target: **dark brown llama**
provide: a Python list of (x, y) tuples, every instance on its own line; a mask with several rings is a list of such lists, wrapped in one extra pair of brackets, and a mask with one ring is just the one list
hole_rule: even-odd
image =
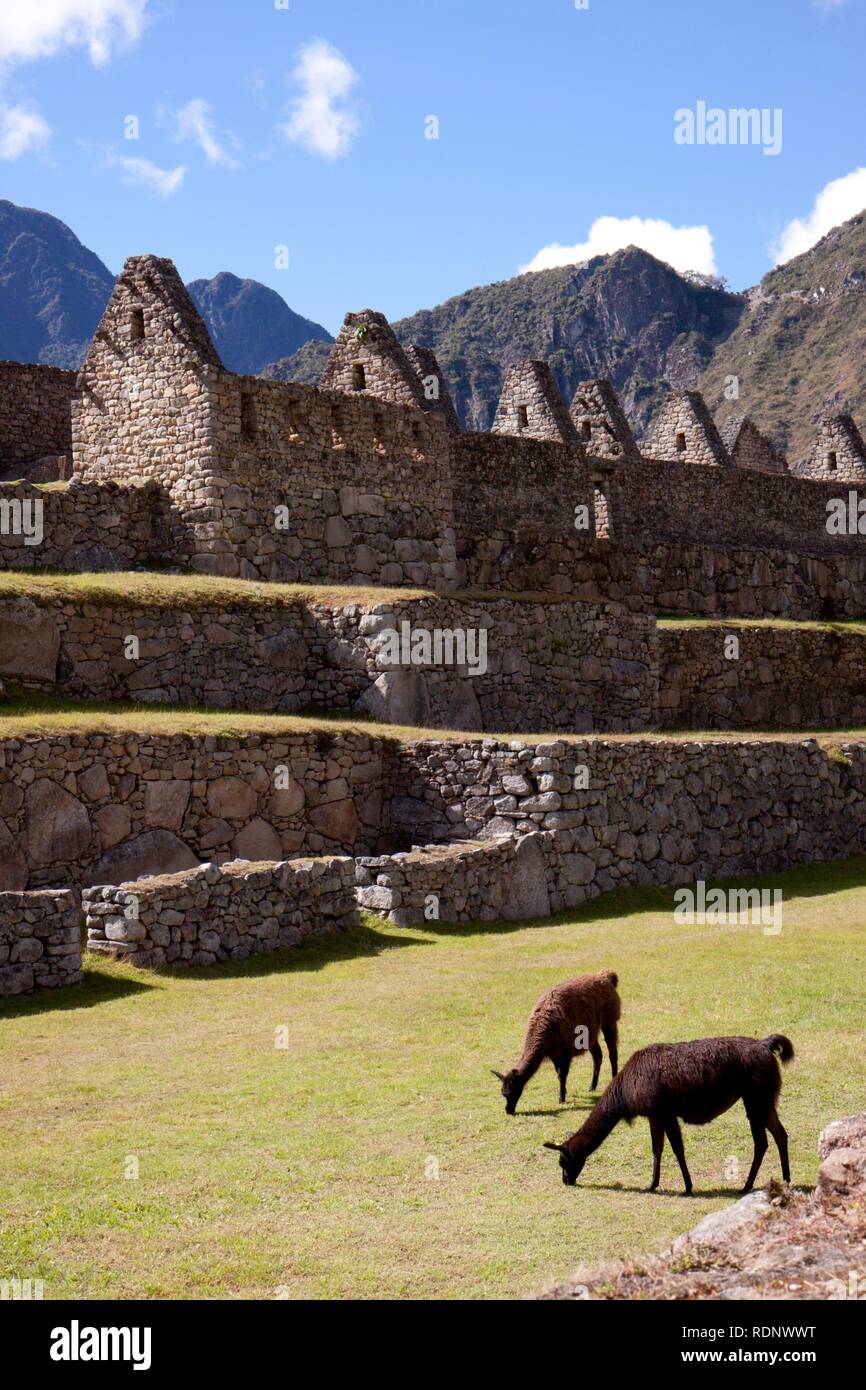
[(551, 1059), (559, 1079), (560, 1103), (566, 1100), (566, 1083), (572, 1057), (588, 1050), (593, 1059), (592, 1091), (596, 1087), (603, 1058), (597, 1035), (602, 1031), (607, 1047), (613, 1076), (617, 1075), (617, 1023), (621, 1013), (621, 1004), (616, 988), (619, 979), (614, 971), (606, 970), (593, 974), (575, 977), (551, 988), (538, 1000), (529, 1019), (521, 1059), (507, 1075), (497, 1071), (492, 1072), (502, 1083), (501, 1092), (506, 1101), (506, 1114), (513, 1115), (525, 1086), (547, 1057)]
[(696, 1125), (708, 1124), (742, 1098), (754, 1140), (754, 1158), (742, 1193), (750, 1192), (767, 1148), (766, 1129), (773, 1135), (779, 1152), (784, 1181), (790, 1181), (787, 1136), (775, 1109), (782, 1082), (776, 1054), (784, 1065), (793, 1058), (794, 1050), (789, 1038), (776, 1033), (763, 1040), (740, 1037), (711, 1038), (676, 1044), (655, 1044), (637, 1051), (605, 1090), (582, 1127), (562, 1144), (546, 1143), (545, 1147), (559, 1151), (563, 1182), (573, 1186), (588, 1157), (602, 1144), (618, 1122), (644, 1116), (650, 1122), (653, 1156), (652, 1192), (658, 1187), (665, 1135), (677, 1159), (685, 1186), (685, 1195), (691, 1195), (692, 1183), (686, 1163), (679, 1120)]

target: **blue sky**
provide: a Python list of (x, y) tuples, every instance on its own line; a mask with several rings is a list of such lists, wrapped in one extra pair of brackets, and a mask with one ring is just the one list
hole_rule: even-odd
[[(521, 269), (609, 249), (626, 236), (685, 266), (718, 270), (738, 289), (758, 281), (780, 253), (791, 254), (866, 204), (866, 101), (862, 71), (866, 42), (866, 0), (589, 0), (588, 9), (567, 0), (287, 0), (151, 0), (4, 0), (0, 20), (0, 196), (59, 215), (116, 272), (127, 254), (151, 251), (172, 257), (187, 281), (226, 269), (270, 283), (296, 310), (336, 330), (345, 311), (371, 305), (393, 319)], [(698, 112), (699, 101), (709, 109), (754, 108), (782, 114), (780, 153), (765, 154), (761, 143), (681, 144), (674, 139), (676, 111)], [(276, 247), (288, 247), (288, 268), (278, 268)], [(438, 139), (426, 139), (431, 115), (439, 119)]]

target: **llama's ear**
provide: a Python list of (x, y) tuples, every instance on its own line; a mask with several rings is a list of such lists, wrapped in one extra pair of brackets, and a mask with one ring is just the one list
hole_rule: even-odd
[(561, 1153), (565, 1153), (565, 1146), (549, 1141), (544, 1141), (542, 1146), (548, 1149), (553, 1150)]
[(501, 1081), (505, 1081), (505, 1076), (501, 1072), (491, 1069), (491, 1074)]

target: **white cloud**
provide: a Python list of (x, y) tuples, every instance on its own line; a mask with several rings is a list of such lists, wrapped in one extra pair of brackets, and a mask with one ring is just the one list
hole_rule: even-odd
[(811, 248), (830, 230), (866, 209), (866, 167), (860, 167), (849, 174), (829, 182), (818, 194), (809, 215), (803, 219), (794, 219), (786, 225), (772, 250), (775, 265), (782, 264)]
[(39, 113), (22, 106), (14, 106), (0, 105), (0, 160), (8, 161), (18, 159), (23, 153), (46, 143), (51, 135), (50, 127)]
[(148, 0), (4, 0), (0, 13), (0, 66), (9, 66), (53, 55), (64, 47), (86, 46), (94, 64), (103, 65), (117, 46), (139, 39), (145, 25)]
[(586, 241), (572, 246), (565, 246), (555, 243), (541, 249), (528, 264), (521, 267), (521, 273), (582, 263), (598, 255), (608, 254), (631, 245), (640, 247), (681, 272), (692, 270), (707, 274), (717, 274), (712, 233), (707, 226), (675, 226), (661, 219), (646, 219), (638, 217), (622, 218), (603, 216), (593, 222)]
[(301, 88), (300, 94), (292, 101), (290, 120), (278, 127), (290, 143), (299, 143), (311, 153), (330, 161), (346, 155), (361, 124), (352, 111), (341, 105), (359, 80), (358, 75), (347, 60), (331, 44), (317, 39), (302, 49), (299, 62), (292, 75)]
[[(211, 106), (204, 99), (198, 98), (192, 100), (175, 115), (176, 128), (175, 137), (178, 141), (192, 140), (200, 147), (210, 164), (231, 168), (238, 168), (238, 163), (221, 142), (215, 128)], [(228, 137), (232, 144), (236, 143), (232, 137)]]
[(166, 198), (175, 194), (180, 188), (186, 173), (186, 166), (181, 165), (171, 170), (163, 170), (148, 159), (108, 154), (105, 161), (110, 167), (119, 169), (122, 182), (128, 186), (141, 186), (158, 196)]

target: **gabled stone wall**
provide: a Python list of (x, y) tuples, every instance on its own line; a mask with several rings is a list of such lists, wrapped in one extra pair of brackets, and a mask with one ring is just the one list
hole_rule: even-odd
[(701, 393), (693, 391), (671, 392), (650, 425), (644, 444), (644, 453), (648, 458), (658, 460), (679, 460), (686, 463), (708, 466), (731, 467), (731, 460)]
[(579, 453), (582, 451), (574, 424), (568, 413), (549, 365), (543, 361), (528, 361), (515, 364), (508, 368), (491, 430), (493, 434), (516, 436), (540, 440), (550, 440), (568, 445)]
[(832, 481), (860, 483), (866, 482), (866, 446), (855, 422), (849, 414), (843, 413), (828, 417), (821, 423), (810, 458), (798, 465), (795, 471), (802, 477)]

